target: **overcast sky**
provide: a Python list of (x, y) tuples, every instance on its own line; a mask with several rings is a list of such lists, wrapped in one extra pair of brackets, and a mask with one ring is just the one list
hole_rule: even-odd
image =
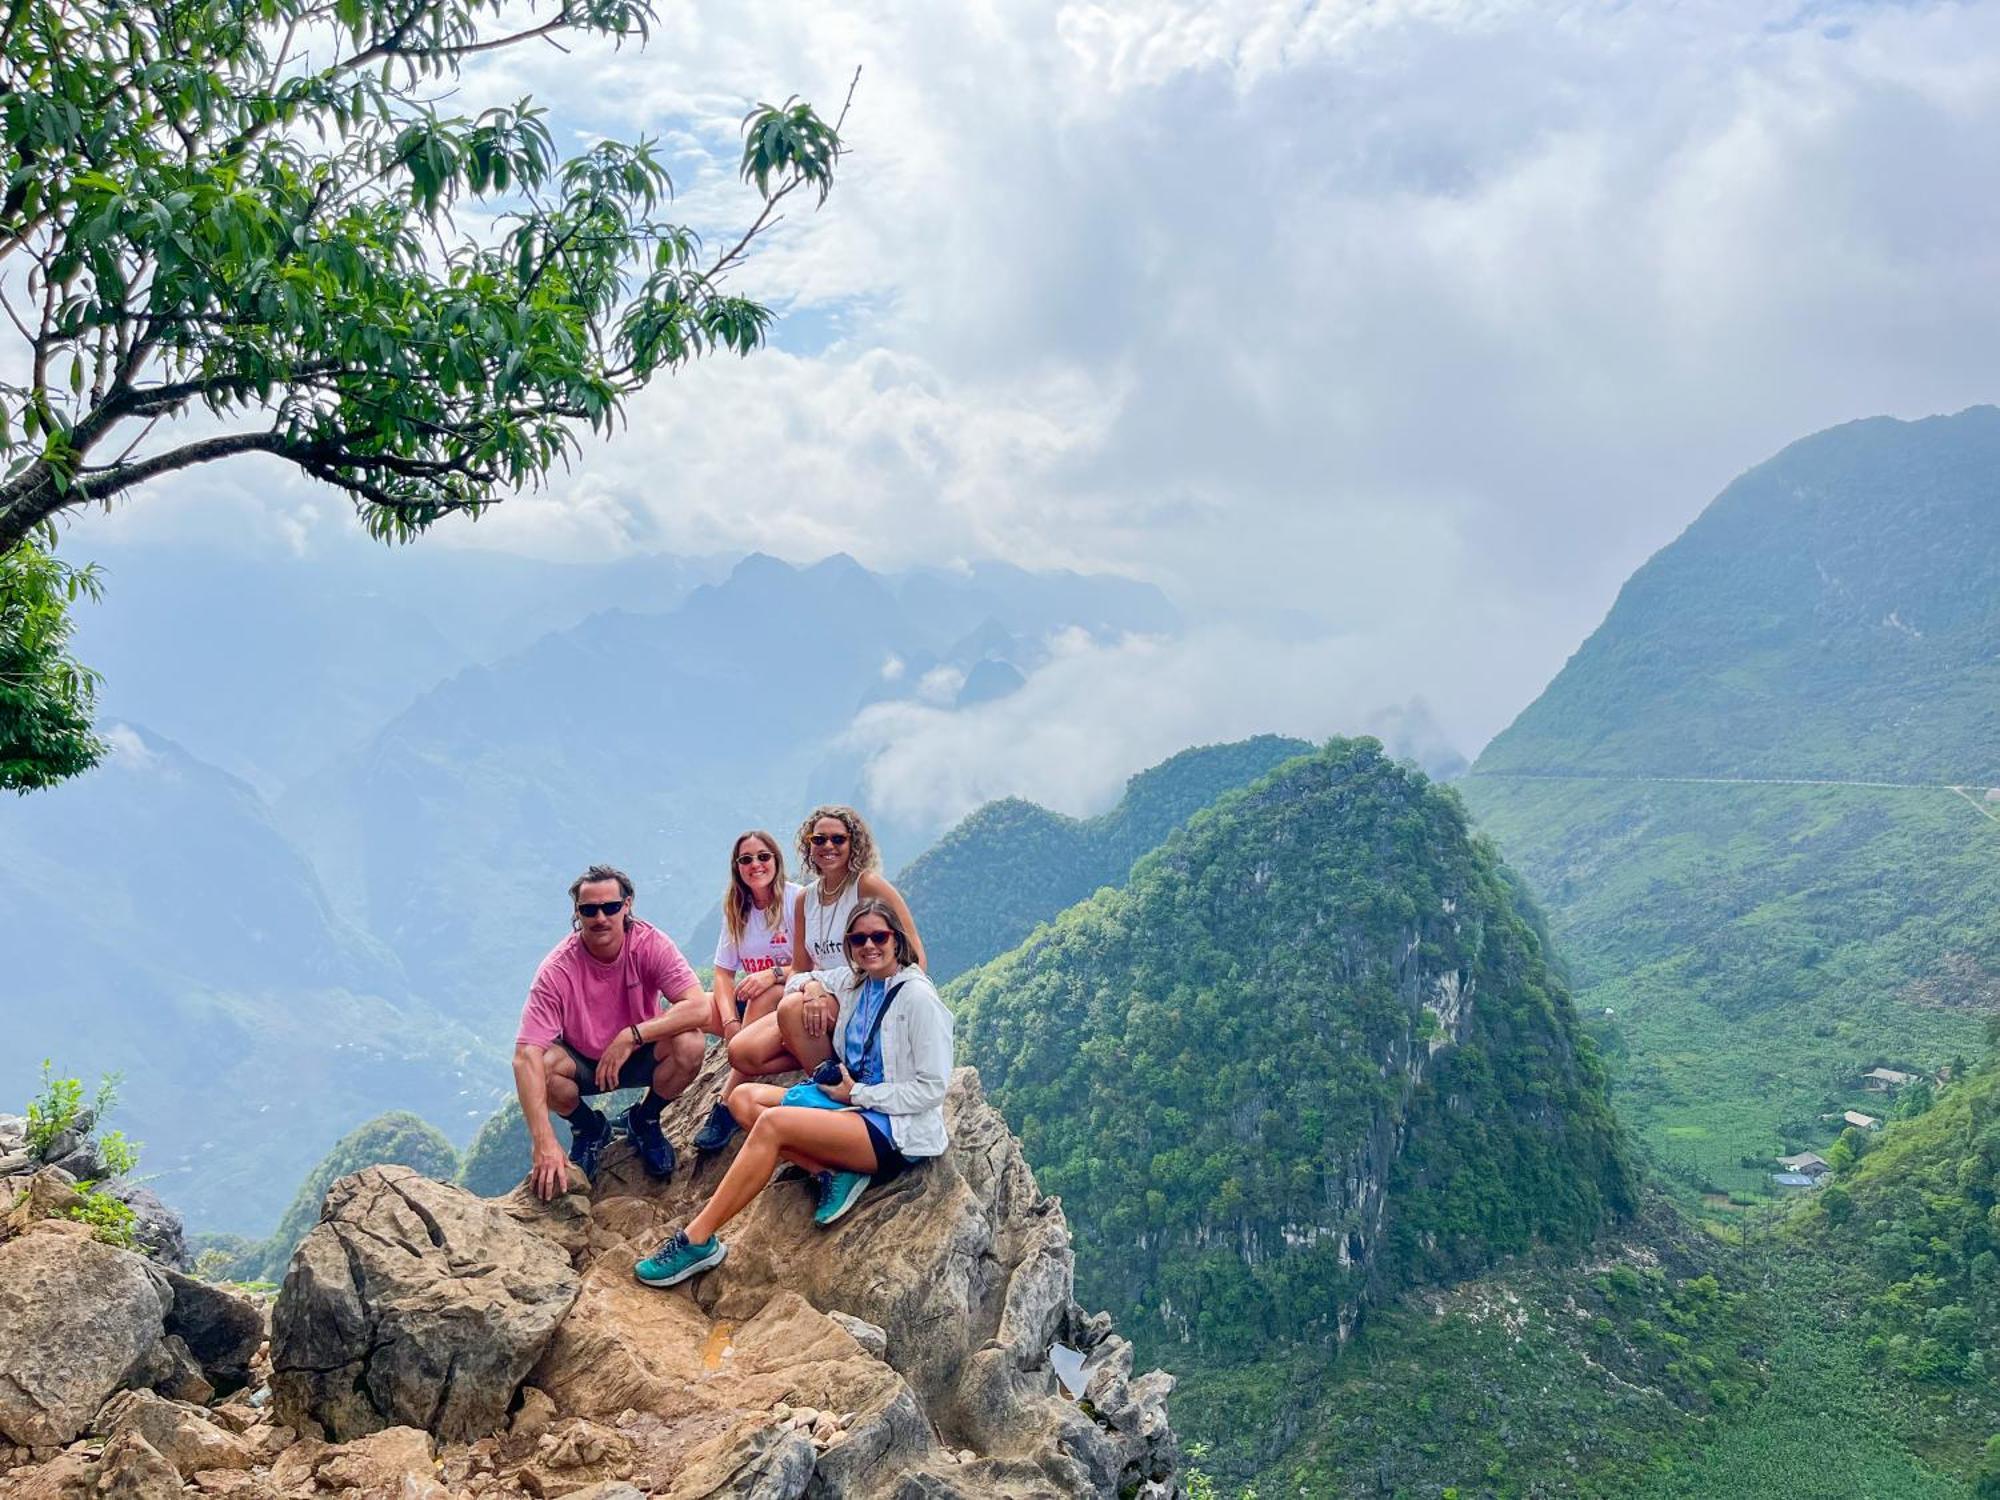
[[(1813, 429), (1879, 412), (1915, 417), (1993, 399), (2000, 334), (2000, 7), (1950, 4), (1570, 3), (1091, 4), (1041, 0), (854, 6), (812, 2), (665, 5), (643, 51), (510, 54), (470, 81), (467, 99), (541, 97), (568, 143), (647, 132), (662, 137), (691, 220), (717, 232), (753, 210), (732, 169), (747, 103), (801, 93), (831, 115), (858, 65), (848, 158), (827, 208), (788, 221), (741, 283), (785, 310), (776, 348), (666, 381), (633, 407), (631, 429), (554, 486), (441, 539), (569, 557), (607, 550), (765, 550), (802, 561), (842, 548), (872, 567), (988, 556), (1141, 575), (1163, 585), (1196, 622), (1184, 642), (1073, 652), (975, 726), (899, 721), (899, 777), (1087, 803), (1133, 768), (1192, 741), (1268, 728), (1323, 736), (1419, 696), (1468, 755), (1528, 702), (1605, 612), (1621, 581), (1739, 471)], [(91, 531), (189, 532), (254, 510), (264, 531), (310, 549), (353, 524), (324, 493), (211, 470)]]

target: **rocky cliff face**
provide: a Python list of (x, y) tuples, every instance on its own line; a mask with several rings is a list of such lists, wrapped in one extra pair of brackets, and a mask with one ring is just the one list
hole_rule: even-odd
[[(1040, 1194), (1016, 1144), (969, 1070), (959, 1072), (947, 1103), (951, 1152), (874, 1192), (829, 1232), (813, 1227), (805, 1188), (776, 1184), (731, 1226), (729, 1261), (697, 1282), (664, 1293), (637, 1284), (631, 1263), (684, 1221), (720, 1178), (725, 1161), (687, 1164), (663, 1187), (615, 1149), (598, 1181), (543, 1206), (524, 1191), (487, 1201), (400, 1167), (374, 1167), (337, 1182), (288, 1271), (253, 1385), (217, 1404), (187, 1386), (166, 1397), (139, 1345), (163, 1340), (166, 1315), (144, 1262), (48, 1224), (0, 1249), (46, 1264), (39, 1297), (79, 1328), (94, 1320), (107, 1330), (87, 1388), (69, 1383), (22, 1418), (0, 1399), (0, 1443), (20, 1443), (11, 1474), (0, 1446), (0, 1496), (181, 1495), (182, 1485), (243, 1498), (388, 1495), (403, 1500), (576, 1496), (580, 1500), (707, 1497), (1022, 1500), (1112, 1495), (1168, 1500), (1182, 1493), (1164, 1374), (1133, 1375), (1131, 1346), (1073, 1301), (1070, 1236), (1058, 1202)], [(8, 1304), (0, 1300), (0, 1369), (66, 1381), (60, 1333), (9, 1341)], [(686, 1139), (721, 1078), (715, 1066), (666, 1117), (670, 1138)], [(1066, 1397), (1050, 1361), (1058, 1341), (1082, 1353), (1082, 1396)]]

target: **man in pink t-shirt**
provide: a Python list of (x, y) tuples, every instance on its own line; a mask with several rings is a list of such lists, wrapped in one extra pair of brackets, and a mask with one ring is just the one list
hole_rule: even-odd
[[(568, 1179), (565, 1158), (551, 1125), (551, 1113), (561, 1115), (572, 1128), (568, 1157), (594, 1179), (599, 1157), (612, 1136), (611, 1124), (586, 1099), (615, 1089), (645, 1087), (649, 1092), (624, 1115), (630, 1138), (650, 1175), (669, 1177), (676, 1159), (660, 1125), (660, 1111), (692, 1082), (702, 1060), (709, 1001), (693, 970), (670, 938), (632, 914), (635, 889), (629, 876), (610, 866), (593, 865), (570, 886), (574, 931), (540, 963), (522, 1013), (514, 1059), (516, 1088), (533, 1147), (532, 1186), (545, 1201), (565, 1189)], [(663, 994), (673, 1004), (663, 1012), (657, 1002)]]

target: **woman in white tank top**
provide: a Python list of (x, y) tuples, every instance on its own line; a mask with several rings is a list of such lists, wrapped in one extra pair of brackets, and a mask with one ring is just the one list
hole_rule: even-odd
[[(779, 842), (761, 829), (740, 834), (732, 847), (728, 885), (722, 900), (723, 925), (713, 960), (712, 1030), (728, 1044), (747, 1026), (774, 1014), (790, 974), (793, 944), (790, 930), (802, 889), (786, 879), (785, 861)], [(698, 1153), (721, 1150), (738, 1128), (726, 1104), (743, 1076), (732, 1069), (710, 1117), (691, 1142)]]
[[(914, 950), (917, 968), (925, 962), (920, 936), (900, 892), (879, 872), (880, 858), (865, 820), (852, 808), (832, 805), (817, 807), (800, 827), (797, 843), (805, 872), (815, 875), (796, 899), (791, 927), (793, 973), (843, 968), (848, 962), (844, 949), (846, 923), (858, 902), (866, 897), (882, 900), (894, 908)], [(732, 1068), (747, 1078), (812, 1068), (831, 1055), (831, 1033), (838, 1008), (793, 994), (780, 1001), (776, 1014), (745, 1025), (728, 1048)]]

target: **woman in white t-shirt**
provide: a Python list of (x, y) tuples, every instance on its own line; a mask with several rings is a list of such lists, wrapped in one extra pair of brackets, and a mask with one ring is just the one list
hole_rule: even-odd
[[(802, 888), (787, 881), (783, 855), (775, 838), (760, 829), (742, 833), (734, 843), (730, 859), (729, 884), (722, 901), (723, 926), (713, 958), (714, 1032), (729, 1043), (743, 1027), (774, 1014), (790, 974), (793, 942), (788, 924), (797, 907)], [(738, 1127), (726, 1103), (744, 1075), (732, 1068), (718, 1103), (692, 1143), (697, 1151), (712, 1152), (725, 1146)]]
[[(802, 973), (845, 968), (844, 928), (859, 901), (872, 898), (888, 904), (908, 938), (917, 968), (923, 964), (923, 949), (917, 928), (899, 891), (880, 873), (880, 858), (865, 820), (851, 807), (832, 805), (815, 808), (798, 830), (797, 845), (806, 872), (817, 877), (792, 899), (791, 972)], [(832, 1030), (838, 1007), (829, 999), (808, 1000), (796, 991), (781, 1004), (777, 1012), (747, 1026), (729, 1046), (733, 1070), (747, 1077), (760, 1077), (814, 1067), (832, 1054)]]

